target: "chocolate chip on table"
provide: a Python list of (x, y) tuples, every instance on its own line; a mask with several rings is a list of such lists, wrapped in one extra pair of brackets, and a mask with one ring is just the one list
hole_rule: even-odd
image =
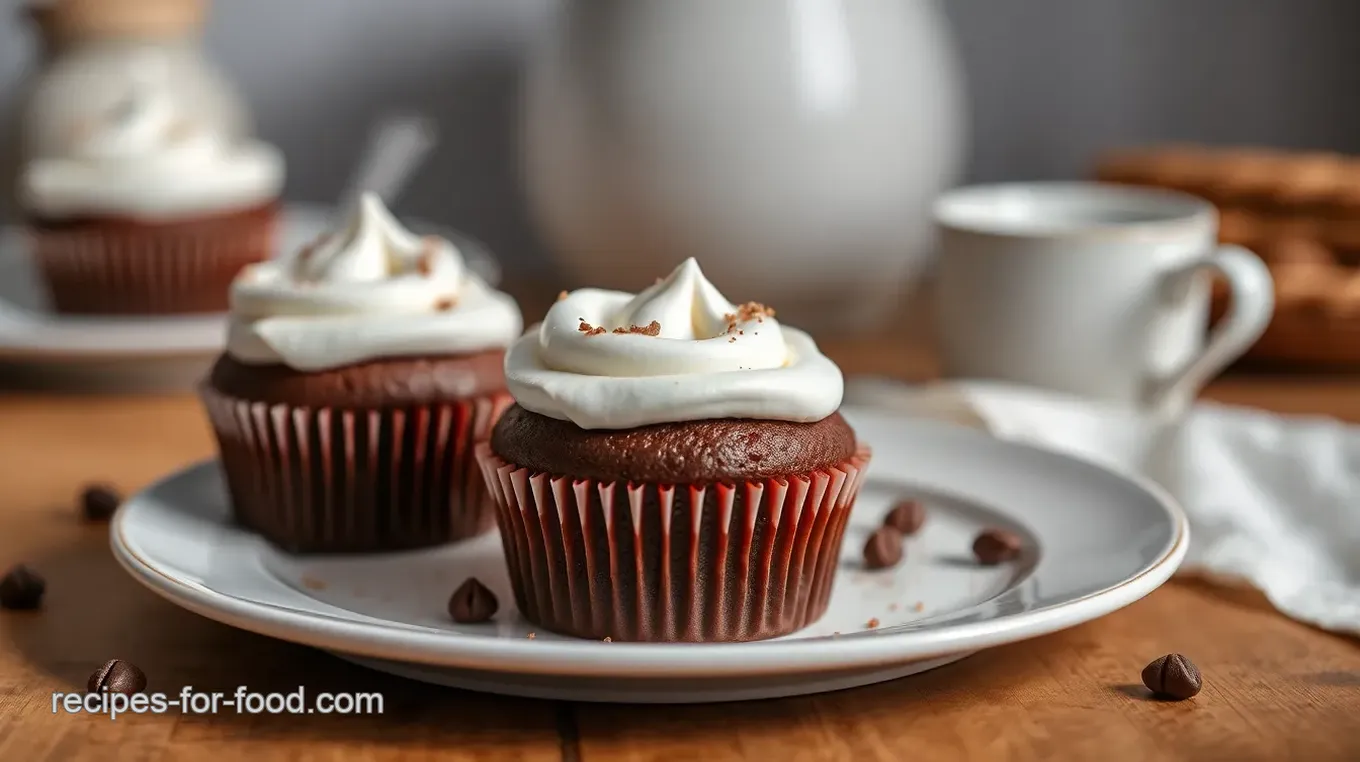
[(902, 559), (904, 552), (903, 544), (904, 536), (894, 528), (885, 526), (878, 529), (870, 536), (864, 548), (864, 559), (865, 567), (872, 570), (886, 569), (897, 565)]
[(107, 521), (113, 516), (122, 501), (121, 495), (108, 485), (98, 484), (86, 487), (81, 496), (81, 505), (84, 518), (90, 521)]
[(1144, 668), (1141, 675), (1144, 685), (1158, 697), (1180, 700), (1192, 698), (1202, 690), (1202, 678), (1199, 669), (1183, 655), (1173, 653), (1157, 658)]
[(884, 525), (891, 527), (905, 535), (911, 535), (919, 531), (925, 520), (926, 516), (924, 505), (919, 500), (903, 500), (896, 504), (886, 515), (884, 519)]
[(984, 565), (995, 565), (1012, 560), (1019, 556), (1023, 543), (1020, 537), (1014, 533), (1003, 529), (989, 528), (980, 533), (975, 540), (972, 547), (972, 551), (979, 562)]
[(137, 666), (120, 659), (113, 659), (91, 674), (86, 687), (90, 693), (118, 693), (130, 695), (144, 691), (147, 684), (146, 676)]
[(475, 578), (468, 578), (452, 595), (448, 604), (448, 612), (454, 621), (460, 623), (480, 623), (488, 621), (493, 617), (498, 609), (498, 601), (492, 592)]
[(19, 610), (37, 609), (40, 605), (46, 588), (45, 579), (24, 565), (16, 565), (0, 581), (0, 608)]

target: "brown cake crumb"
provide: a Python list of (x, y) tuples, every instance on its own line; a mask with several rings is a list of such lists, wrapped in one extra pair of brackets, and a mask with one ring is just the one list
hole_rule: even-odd
[(735, 337), (731, 337), (730, 339), (729, 337), (729, 343), (735, 343), (736, 339)]
[(923, 611), (925, 607), (923, 602), (917, 602), (913, 607), (913, 611), (919, 612)]
[(603, 638), (603, 642), (612, 642), (612, 638), (608, 636), (607, 636)]
[(536, 633), (532, 632), (529, 632), (526, 637), (531, 640), (536, 639)]
[(450, 296), (445, 296), (437, 300), (434, 305), (435, 311), (448, 311), (454, 308), (457, 303), (456, 297)]
[(640, 327), (635, 325), (631, 325), (627, 328), (618, 328), (614, 329), (613, 333), (618, 334), (636, 334), (654, 337), (659, 336), (661, 326), (658, 321), (653, 320), (646, 326)]
[(588, 336), (593, 336), (606, 333), (606, 329), (602, 327), (595, 327), (588, 323), (582, 319), (577, 329)]
[(557, 297), (557, 301), (562, 301), (568, 298), (569, 294), (566, 290), (559, 292)]
[(327, 585), (324, 581), (309, 575), (304, 575), (301, 579), (302, 584), (308, 589), (320, 591), (326, 589)]
[(867, 623), (867, 628), (872, 629), (876, 628), (880, 625), (880, 620), (876, 618), (871, 618)]
[(766, 317), (775, 317), (775, 310), (757, 302), (749, 302), (739, 306), (736, 313), (725, 314), (724, 319), (728, 322), (727, 333), (738, 332), (737, 324), (755, 319), (759, 324)]

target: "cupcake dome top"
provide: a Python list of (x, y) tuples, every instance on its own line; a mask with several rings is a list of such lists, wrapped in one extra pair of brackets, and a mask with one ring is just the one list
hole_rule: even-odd
[(780, 324), (773, 310), (757, 303), (732, 304), (705, 278), (697, 262), (690, 258), (653, 286), (637, 294), (586, 288), (566, 294), (549, 310), (544, 320), (512, 346), (506, 361), (507, 384), (516, 401), (525, 409), (588, 429), (621, 429), (653, 424), (721, 418), (742, 418), (802, 422), (820, 421), (838, 409), (843, 393), (843, 375), (806, 333)]

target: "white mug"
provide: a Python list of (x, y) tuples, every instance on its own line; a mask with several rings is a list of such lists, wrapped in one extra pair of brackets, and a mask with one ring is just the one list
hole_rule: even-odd
[[(1259, 338), (1274, 313), (1274, 291), (1269, 271), (1257, 256), (1241, 247), (1217, 244), (1217, 212), (1207, 201), (1181, 193), (1096, 183), (1016, 183), (958, 189), (941, 196), (934, 209), (942, 246), (935, 291), (937, 338), (945, 377), (992, 379), (1057, 390), (1170, 416), (1181, 414), (1202, 387)], [(1205, 341), (1210, 295), (1210, 270), (1225, 276), (1232, 292), (1229, 313)]]

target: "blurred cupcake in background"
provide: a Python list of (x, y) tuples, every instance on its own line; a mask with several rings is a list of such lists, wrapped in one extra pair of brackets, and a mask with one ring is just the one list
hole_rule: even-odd
[(502, 410), (510, 404), (503, 371), (504, 350), (523, 330), (519, 309), (512, 298), (494, 290), (467, 269), (459, 249), (444, 238), (415, 236), (394, 219), (375, 195), (365, 195), (344, 229), (322, 238), (293, 257), (247, 267), (233, 284), (228, 346), (201, 392), (218, 440), (229, 493), (237, 521), (288, 551), (328, 553), (390, 551), (435, 545), (474, 536), (490, 528), (495, 521), (474, 456), (474, 445), (485, 438)]
[(229, 284), (244, 265), (264, 260), (273, 253), (278, 201), (284, 179), (284, 159), (276, 149), (249, 136), (246, 115), (229, 87), (197, 53), (197, 38), (207, 5), (197, 0), (56, 0), (36, 14), (51, 49), (49, 62), (24, 110), (25, 155), (18, 170), (16, 196), (32, 236), (35, 257), (57, 312), (123, 315), (225, 312)]

